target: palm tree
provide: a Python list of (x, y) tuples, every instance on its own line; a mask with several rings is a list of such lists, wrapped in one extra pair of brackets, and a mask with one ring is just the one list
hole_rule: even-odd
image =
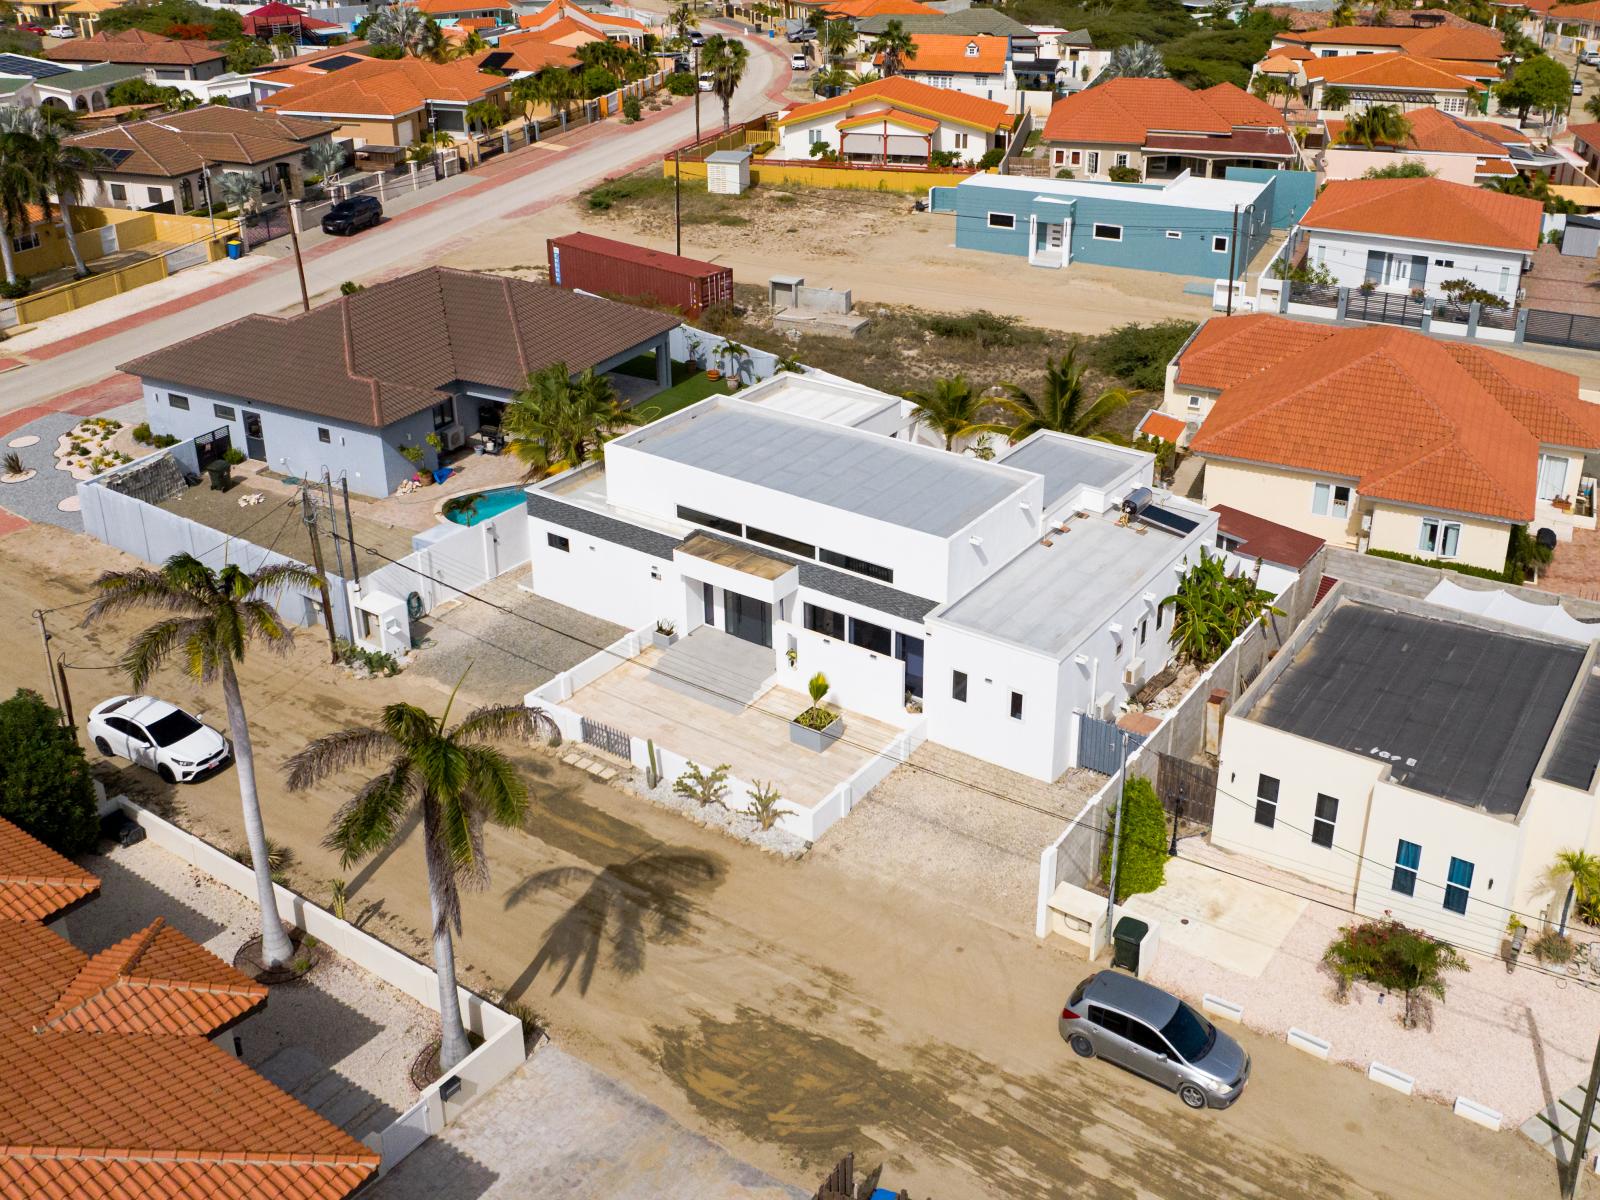
[(304, 156), (304, 163), (308, 170), (323, 177), (324, 181), (329, 181), (335, 178), (344, 167), (346, 153), (342, 145), (329, 139), (313, 142), (307, 149)]
[(433, 57), (439, 53), (442, 37), (438, 25), (413, 5), (406, 3), (397, 3), (379, 10), (367, 26), (366, 38), (370, 44), (393, 46), (414, 57)]
[[(27, 228), (29, 217), (29, 203), (39, 192), (38, 163), (34, 140), (28, 133), (0, 122), (0, 259), (3, 263), (7, 284), (18, 284), (12, 240)], [(0, 108), (0, 115), (15, 111)]]
[(86, 178), (97, 176), (101, 160), (98, 153), (63, 138), (64, 127), (46, 118), (34, 140), (35, 171), (39, 186), (37, 197), (48, 221), (53, 195), (61, 210), (63, 233), (73, 259), (76, 277), (85, 278), (89, 272), (78, 246), (72, 220), (72, 205), (82, 203)]
[(868, 54), (873, 57), (882, 56), (882, 73), (885, 78), (899, 73), (906, 61), (915, 60), (917, 53), (916, 41), (904, 28), (900, 20), (889, 20), (884, 31), (867, 46)]
[(1332, 10), (1331, 25), (1335, 27), (1344, 27), (1356, 25), (1356, 11), (1353, 0), (1338, 0)]
[(217, 178), (217, 193), (225, 207), (234, 210), (242, 221), (248, 221), (260, 207), (262, 196), (262, 185), (259, 176), (240, 172), (225, 172)]
[(730, 107), (748, 62), (749, 52), (744, 42), (714, 34), (703, 44), (701, 57), (702, 71), (708, 71), (713, 77), (713, 92), (722, 103), (725, 131), (731, 126)]
[(855, 44), (857, 35), (854, 28), (848, 20), (827, 20), (819, 32), (820, 41), (828, 59), (835, 62), (842, 60)]
[(484, 134), (503, 123), (506, 115), (497, 103), (481, 98), (469, 104), (464, 113), (464, 119), (468, 129)]
[(384, 760), (383, 768), (336, 811), (324, 845), (339, 851), (344, 868), (405, 838), (407, 814), (420, 807), (431, 911), (433, 959), (438, 983), (441, 1032), (440, 1066), (446, 1073), (470, 1053), (458, 1000), (452, 934), (461, 932), (460, 888), (486, 886), (489, 877), (482, 836), (486, 821), (513, 828), (520, 826), (528, 809), (527, 791), (510, 759), (487, 742), (512, 737), (527, 739), (556, 729), (544, 712), (518, 704), (479, 708), (451, 728), (448, 723), (456, 691), (438, 719), (416, 705), (398, 702), (384, 707), (377, 727), (356, 726), (316, 739), (288, 760), (286, 780), (289, 791), (301, 792), (346, 769)]
[(1167, 74), (1162, 54), (1155, 46), (1143, 41), (1137, 41), (1132, 44), (1115, 48), (1096, 82), (1114, 78), (1165, 78)]
[(262, 568), (251, 575), (232, 563), (215, 572), (190, 554), (171, 556), (159, 570), (147, 568), (102, 574), (93, 584), (98, 594), (84, 619), (85, 626), (138, 608), (152, 608), (167, 615), (135, 636), (120, 662), (135, 691), (142, 690), (155, 671), (176, 655), (183, 672), (200, 683), (221, 682), (240, 790), (245, 832), (257, 885), (260, 911), (263, 961), (268, 967), (287, 963), (293, 951), (276, 906), (254, 769), (252, 741), (236, 670), (251, 643), (281, 654), (292, 646), (292, 631), (267, 598), (286, 588), (307, 589), (322, 586), (322, 577), (301, 565), (287, 562)]
[(502, 416), (502, 426), (510, 436), (509, 447), (529, 468), (530, 476), (545, 474), (562, 464), (576, 466), (590, 458), (606, 438), (627, 427), (643, 424), (642, 416), (621, 407), (614, 387), (590, 367), (574, 380), (565, 363), (558, 362), (528, 376), (528, 386), (515, 395)]
[(954, 450), (955, 439), (974, 433), (1004, 431), (1004, 427), (981, 423), (979, 419), (984, 402), (962, 374), (952, 377), (938, 379), (931, 390), (906, 392), (903, 396), (915, 406), (914, 421), (943, 437), (946, 450)]
[(1123, 389), (1107, 389), (1091, 402), (1087, 398), (1084, 378), (1086, 367), (1077, 363), (1078, 344), (1074, 342), (1058, 361), (1045, 360), (1045, 383), (1037, 396), (1012, 383), (1002, 384), (1008, 396), (999, 403), (1016, 419), (1008, 432), (1009, 441), (1016, 443), (1041, 430), (1086, 437), (1111, 414), (1129, 403), (1132, 395)]
[(1569, 849), (1558, 853), (1549, 871), (1549, 877), (1553, 885), (1566, 884), (1566, 892), (1562, 908), (1558, 931), (1565, 936), (1569, 916), (1574, 899), (1581, 901), (1600, 893), (1600, 857), (1579, 849)]
[(698, 21), (693, 4), (686, 2), (681, 2), (674, 5), (668, 17), (668, 24), (676, 30), (677, 38), (686, 43), (688, 31), (698, 25)]
[(1363, 144), (1370, 150), (1377, 144), (1396, 146), (1404, 145), (1410, 139), (1412, 131), (1411, 124), (1396, 105), (1373, 105), (1353, 117), (1347, 122), (1341, 134), (1340, 141), (1345, 144)]

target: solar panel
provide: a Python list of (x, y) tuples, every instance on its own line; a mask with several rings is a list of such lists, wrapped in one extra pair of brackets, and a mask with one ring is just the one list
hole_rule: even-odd
[(336, 71), (368, 60), (362, 57), (351, 55), (337, 55), (324, 59), (319, 60), (312, 65), (324, 71)]
[(69, 69), (54, 63), (14, 54), (0, 54), (0, 75), (17, 76), (25, 76), (38, 79), (69, 73)]
[(1151, 504), (1139, 514), (1141, 519), (1147, 523), (1181, 536), (1186, 535), (1197, 527), (1196, 521)]
[(134, 151), (129, 148), (118, 148), (102, 149), (97, 147), (95, 151), (104, 162), (107, 167), (114, 168), (121, 165)]
[(496, 52), (487, 56), (481, 65), (479, 70), (492, 71), (503, 71), (512, 57), (511, 52)]

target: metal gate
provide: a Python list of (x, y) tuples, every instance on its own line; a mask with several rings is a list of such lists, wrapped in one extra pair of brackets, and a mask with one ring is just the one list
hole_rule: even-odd
[(1369, 295), (1356, 290), (1348, 294), (1345, 314), (1347, 319), (1391, 324), (1420, 329), (1423, 324), (1426, 313), (1425, 304), (1404, 294), (1378, 292)]
[(1182, 826), (1181, 833), (1188, 833), (1210, 828), (1214, 820), (1218, 779), (1217, 768), (1157, 752), (1158, 766), (1155, 787), (1164, 809), (1169, 815), (1176, 813)]
[(622, 731), (585, 718), (580, 718), (581, 741), (625, 760), (631, 760), (631, 737)]
[(1600, 317), (1527, 309), (1524, 341), (1594, 350), (1600, 350)]
[(1119, 739), (1126, 739), (1126, 754), (1130, 755), (1145, 741), (1145, 737), (1122, 729), (1117, 725), (1083, 714), (1079, 714), (1078, 751), (1077, 765), (1109, 776), (1115, 774), (1120, 764)]
[(290, 219), (287, 207), (279, 207), (261, 213), (241, 223), (242, 237), (248, 247), (254, 248), (278, 237), (286, 236), (290, 230)]
[(198, 467), (203, 471), (208, 464), (224, 457), (231, 446), (231, 434), (229, 426), (221, 426), (209, 433), (195, 437), (195, 446)]

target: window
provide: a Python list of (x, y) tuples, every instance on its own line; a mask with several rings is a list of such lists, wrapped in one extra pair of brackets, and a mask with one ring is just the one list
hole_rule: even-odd
[(1060, 149), (1053, 150), (1053, 161), (1056, 166), (1061, 166), (1065, 164), (1066, 160), (1066, 152)]
[(743, 527), (740, 523), (709, 515), (679, 504), (676, 509), (677, 516), (682, 520), (739, 536), (743, 536)]
[(1140, 619), (1138, 630), (1138, 645), (1142, 647), (1146, 643), (1148, 632), (1148, 616)]
[(1158, 631), (1163, 628), (1164, 622), (1165, 604), (1157, 605), (1156, 614), (1156, 627)]
[(876, 624), (852, 618), (850, 622), (849, 641), (853, 644), (879, 654), (890, 655), (892, 650), (892, 634), (890, 630)]
[(111, 183), (109, 186), (110, 197), (115, 201), (125, 202), (127, 198), (126, 188), (125, 185), (118, 183)]
[(1122, 241), (1122, 226), (1097, 223), (1093, 225), (1092, 235), (1095, 240)]
[(1508, 294), (1510, 282), (1510, 268), (1507, 266), (1501, 266), (1499, 276), (1499, 292), (1503, 295)]
[(214, 415), (219, 419), (226, 421), (232, 421), (236, 419), (236, 412), (232, 407), (220, 404), (214, 404), (213, 409)]
[(820, 549), (818, 556), (823, 563), (850, 571), (888, 583), (893, 583), (893, 573), (892, 569), (826, 549)]
[(1420, 863), (1420, 845), (1401, 839), (1398, 843), (1391, 889), (1407, 896), (1414, 896), (1417, 873)]
[(1010, 715), (1012, 719), (1021, 720), (1023, 716), (1023, 697), (1022, 693), (1013, 691), (1010, 695)]
[(1099, 161), (1100, 157), (1099, 152), (1093, 151), (1087, 152), (1087, 171), (1091, 176), (1099, 173)]
[(846, 619), (843, 614), (807, 603), (803, 606), (803, 622), (805, 629), (842, 640), (846, 637)]
[(953, 671), (951, 693), (952, 699), (959, 702), (966, 702), (967, 696), (967, 676), (965, 672), (959, 671)]
[(1474, 863), (1452, 857), (1450, 862), (1443, 902), (1444, 909), (1465, 915), (1474, 871)]
[(37, 232), (32, 229), (11, 238), (13, 251), (21, 252), (37, 248), (40, 244), (40, 239)]
[(812, 145), (820, 144), (825, 142), (825, 132), (819, 128), (809, 130), (809, 138)]
[(157, 187), (147, 187), (147, 192), (148, 202), (153, 205), (157, 205), (162, 203), (164, 199), (164, 194), (162, 189)]
[(1318, 793), (1315, 806), (1315, 812), (1311, 834), (1313, 844), (1328, 848), (1332, 847), (1338, 807), (1337, 798)]
[(1313, 503), (1312, 510), (1315, 515), (1332, 517), (1341, 520), (1348, 519), (1351, 497), (1351, 489), (1346, 485), (1333, 485), (1326, 483), (1315, 483), (1313, 491)]
[(190, 408), (189, 398), (180, 394), (168, 393), (168, 403), (171, 408), (181, 411), (188, 411)]
[(1188, 408), (1192, 411), (1198, 411), (1202, 405), (1202, 400), (1200, 396), (1191, 394), (1188, 398)]
[(1212, 250), (1216, 253), (1227, 253), (1229, 249), (1229, 238), (1225, 235), (1214, 235), (1212, 239)]
[(1439, 104), (1442, 111), (1453, 114), (1463, 114), (1467, 111), (1466, 106), (1466, 101), (1464, 97), (1444, 97)]
[(1124, 168), (1129, 166), (1129, 155), (1125, 152), (1118, 152), (1115, 156), (1114, 163), (1117, 168)]
[(1070, 165), (1074, 166), (1078, 166), (1082, 164), (1082, 152), (1078, 150), (1072, 150), (1070, 153)]
[(1455, 264), (1453, 259), (1434, 259), (1434, 267), (1453, 268)]
[(978, 57), (979, 53), (979, 47), (975, 41), (969, 41), (966, 45), (964, 53), (968, 57)]
[(1015, 229), (1016, 217), (1010, 213), (988, 212), (987, 217), (988, 227), (1002, 229)]
[(1452, 558), (1459, 556), (1459, 544), (1461, 527), (1459, 523), (1441, 521), (1435, 518), (1422, 518), (1418, 550), (1442, 558)]
[(319, 443), (327, 444), (331, 443), (331, 431), (325, 427), (317, 427), (317, 434)]
[(1165, 230), (1165, 238), (1172, 240), (1182, 240), (1182, 232), (1177, 230)]
[(570, 542), (568, 537), (551, 532), (547, 532), (547, 543), (550, 548), (563, 552), (570, 552)]
[(1128, 1018), (1121, 1013), (1091, 1005), (1087, 1012), (1087, 1020), (1109, 1033), (1125, 1038), (1128, 1033)]
[(958, 150), (964, 150), (968, 148), (968, 139), (969, 135), (964, 133), (953, 134), (954, 148)]
[(1566, 458), (1560, 456), (1541, 454), (1539, 458), (1537, 495), (1539, 499), (1548, 501), (1565, 494), (1565, 485), (1568, 466)]
[(455, 423), (455, 398), (451, 397), (433, 406), (432, 411), (433, 428), (437, 431)]
[(1142, 1049), (1154, 1055), (1170, 1055), (1170, 1049), (1156, 1031), (1141, 1021), (1129, 1019), (1127, 1038)]
[(815, 548), (808, 544), (754, 527), (746, 526), (745, 536), (751, 540), (810, 559), (815, 559)]
[(1265, 775), (1259, 775), (1257, 794), (1258, 798), (1255, 810), (1255, 823), (1268, 828), (1274, 827), (1279, 793), (1279, 780)]

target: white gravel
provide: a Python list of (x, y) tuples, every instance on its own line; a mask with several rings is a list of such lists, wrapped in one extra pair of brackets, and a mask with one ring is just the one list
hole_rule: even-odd
[(660, 806), (674, 810), (700, 826), (718, 831), (769, 852), (788, 858), (797, 858), (811, 847), (804, 839), (779, 827), (762, 830), (756, 821), (736, 807), (748, 798), (728, 794), (728, 809), (714, 805), (703, 806), (673, 792), (673, 780), (661, 779), (654, 789), (648, 789), (643, 779), (634, 772), (620, 774), (611, 782), (621, 789)]

